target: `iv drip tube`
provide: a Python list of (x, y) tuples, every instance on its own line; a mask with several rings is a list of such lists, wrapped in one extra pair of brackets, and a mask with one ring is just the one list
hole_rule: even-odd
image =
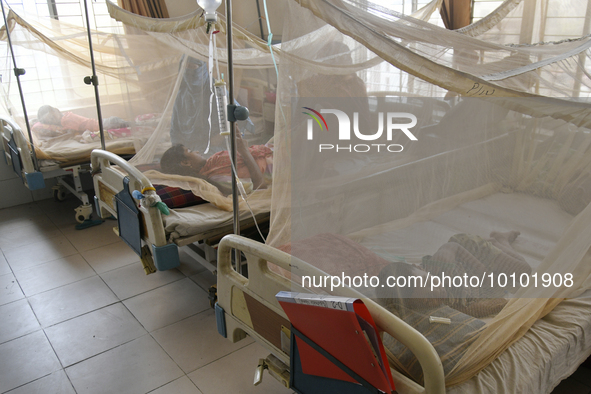
[(106, 150), (102, 116), (100, 102), (98, 86), (98, 78), (96, 75), (96, 70), (92, 44), (91, 32), (89, 20), (89, 15), (88, 11), (87, 0), (84, 0), (84, 4), (88, 38), (90, 55), (92, 71), (92, 76), (83, 78), (86, 84), (93, 84), (97, 109), (98, 120), (100, 137), (101, 143), (101, 149)]
[(25, 74), (25, 70), (17, 67), (12, 43), (11, 36), (8, 25), (4, 5), (4, 1), (0, 0), (1, 7), (5, 25), (5, 29), (14, 67), (14, 73), (16, 77), (19, 93), (23, 110), (24, 118), (27, 130), (32, 153), (34, 167), (36, 171), (39, 171), (39, 167), (34, 144), (28, 118), (24, 97), (20, 80), (20, 76)]

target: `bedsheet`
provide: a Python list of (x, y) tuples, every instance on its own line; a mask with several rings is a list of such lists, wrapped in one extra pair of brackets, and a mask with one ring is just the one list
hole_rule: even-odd
[[(232, 225), (233, 221), (233, 212), (222, 210), (210, 203), (206, 203), (190, 207), (170, 210), (170, 215), (165, 216), (163, 215), (165, 231), (170, 242), (183, 238), (201, 234), (225, 226)], [(242, 220), (252, 217), (249, 211), (241, 210), (239, 217)]]
[(572, 219), (572, 215), (562, 210), (557, 202), (553, 200), (540, 198), (521, 193), (505, 193), (499, 192), (486, 197), (465, 203), (428, 221), (417, 222), (407, 227), (368, 236), (358, 241), (363, 245), (389, 261), (396, 256), (404, 256), (408, 262), (419, 263), (424, 255), (431, 255), (453, 235), (459, 233), (475, 234), (487, 239), (492, 231), (502, 232), (515, 230), (521, 233), (512, 245), (525, 259), (535, 269), (555, 244)]
[(587, 294), (585, 298), (572, 299), (563, 301), (551, 312), (532, 326), (529, 331), (476, 376), (461, 384), (447, 388), (447, 394), (505, 394), (515, 393), (530, 394), (550, 393), (561, 380), (571, 375), (585, 359), (591, 355), (591, 294)]
[[(216, 187), (201, 179), (184, 176), (165, 174), (152, 170), (143, 172), (153, 184), (163, 185), (180, 188), (184, 190), (190, 190), (196, 195), (210, 202), (206, 204), (172, 210), (170, 215), (163, 216), (165, 230), (170, 241), (181, 238), (200, 234), (232, 223), (233, 219), (232, 206), (232, 196), (223, 196)], [(247, 200), (241, 197), (239, 203), (240, 219), (243, 220), (252, 216), (270, 212), (272, 188), (263, 189), (255, 191), (247, 195)]]
[[(519, 193), (500, 193), (465, 203), (428, 221), (418, 222), (404, 228), (399, 228), (366, 237), (359, 242), (382, 257), (390, 261), (398, 256), (404, 256), (408, 262), (418, 262), (423, 255), (433, 253), (454, 234), (464, 232), (487, 237), (491, 231), (504, 231), (517, 230), (521, 233), (512, 245), (526, 260), (535, 269), (553, 247), (574, 217), (562, 210), (556, 201)], [(464, 383), (448, 388), (447, 392), (452, 394), (485, 393), (549, 393), (563, 379), (569, 376), (591, 353), (591, 293), (587, 292), (583, 297), (563, 301), (554, 310), (534, 324), (529, 331), (478, 374)]]

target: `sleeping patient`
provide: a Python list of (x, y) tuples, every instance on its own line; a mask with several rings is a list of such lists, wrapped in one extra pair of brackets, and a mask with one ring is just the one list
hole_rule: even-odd
[[(62, 112), (57, 108), (48, 105), (44, 105), (38, 109), (37, 118), (37, 122), (33, 124), (32, 129), (40, 140), (46, 140), (57, 137), (64, 136), (70, 136), (74, 139), (80, 142), (93, 142), (98, 135), (99, 129), (99, 124), (98, 120), (84, 117), (70, 112)], [(111, 117), (103, 120), (103, 126), (105, 130), (117, 130), (129, 127), (129, 123), (117, 117)], [(111, 132), (109, 135), (115, 134)]]
[[(467, 275), (480, 278), (491, 273), (496, 275), (503, 273), (508, 276), (514, 274), (518, 277), (524, 273), (531, 274), (531, 268), (522, 256), (513, 249), (512, 244), (519, 235), (518, 231), (502, 232), (491, 232), (489, 240), (476, 235), (462, 234), (455, 234), (431, 256), (424, 256), (419, 266), (402, 263), (392, 263), (383, 268), (379, 274), (380, 282), (384, 283), (389, 276), (421, 276), (426, 277), (430, 274), (441, 277), (442, 273), (451, 277)], [(486, 286), (478, 287), (462, 287), (448, 286), (444, 288), (436, 287), (432, 293), (430, 287), (409, 289), (393, 288), (390, 294), (380, 294), (379, 302), (388, 309), (393, 309), (403, 314), (405, 309), (415, 310), (436, 308), (441, 305), (446, 305), (468, 315), (479, 318), (493, 315), (499, 312), (507, 302), (499, 291)]]
[[(168, 149), (163, 155), (160, 162), (162, 172), (173, 174), (190, 176), (204, 179), (215, 186), (224, 194), (229, 194), (231, 190), (231, 161), (227, 150), (221, 151), (206, 159), (199, 152), (190, 150), (184, 146), (179, 144)], [(240, 135), (240, 133), (236, 133), (237, 164), (237, 174), (240, 179), (249, 179), (253, 190), (266, 189), (272, 170), (272, 164), (273, 152), (271, 148), (265, 145), (255, 145), (248, 147)]]
[[(281, 246), (280, 249), (310, 264), (328, 274), (338, 277), (344, 274), (351, 277), (378, 276), (380, 284), (387, 284), (388, 276), (424, 276), (444, 273), (448, 276), (480, 275), (493, 272), (518, 275), (523, 272), (530, 273), (531, 269), (524, 259), (513, 248), (513, 243), (520, 234), (516, 231), (504, 232), (492, 232), (488, 239), (468, 234), (455, 234), (432, 255), (424, 256), (420, 264), (415, 265), (404, 262), (404, 258), (400, 257), (398, 262), (389, 261), (362, 245), (345, 236), (331, 233), (322, 233)], [(431, 343), (440, 357), (445, 375), (450, 372), (468, 348), (478, 337), (486, 323), (481, 318), (497, 314), (508, 303), (503, 294), (484, 288), (436, 287), (431, 293), (431, 288), (373, 286), (365, 288), (356, 287), (359, 291), (371, 298), (425, 336)], [(382, 339), (391, 365), (419, 383), (423, 382), (423, 371), (413, 352), (393, 337), (384, 332)], [(269, 269), (304, 285), (301, 274), (281, 270), (269, 263)], [(449, 324), (432, 321), (431, 317), (447, 319)], [(310, 284), (310, 290), (318, 285)]]

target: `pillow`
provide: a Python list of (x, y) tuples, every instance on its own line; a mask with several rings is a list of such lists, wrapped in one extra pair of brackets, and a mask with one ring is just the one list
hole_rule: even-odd
[(200, 197), (195, 195), (191, 191), (182, 189), (177, 187), (173, 187), (162, 185), (154, 185), (157, 193), (160, 197), (163, 202), (171, 209), (187, 207), (201, 204), (207, 202)]

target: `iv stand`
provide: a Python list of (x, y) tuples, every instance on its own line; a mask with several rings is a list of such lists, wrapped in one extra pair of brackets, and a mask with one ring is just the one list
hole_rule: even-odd
[(6, 16), (3, 0), (0, 0), (1, 7), (5, 25), (5, 29), (14, 67), (14, 73), (16, 77), (19, 93), (23, 110), (24, 118), (27, 130), (33, 158), (33, 162), (35, 170), (39, 172), (39, 167), (34, 144), (28, 118), (24, 97), (20, 80), (20, 76), (25, 74), (25, 70), (17, 67), (16, 61)]
[[(227, 60), (228, 74), (228, 101), (230, 104), (228, 107), (228, 117), (230, 121), (230, 154), (232, 158), (232, 162), (236, 164), (236, 145), (235, 141), (236, 135), (236, 125), (235, 118), (233, 114), (234, 104), (233, 50), (232, 45), (232, 9), (231, 0), (226, 0), (226, 22), (227, 50), (228, 56)], [(232, 167), (232, 188), (233, 210), (233, 226), (234, 234), (239, 235), (240, 231), (238, 196), (238, 190), (236, 180), (237, 175)], [(239, 251), (235, 248), (235, 261), (237, 273), (241, 274), (241, 256)]]
[(89, 15), (88, 11), (87, 0), (84, 0), (85, 13), (87, 29), (92, 72), (92, 76), (88, 76), (84, 78), (84, 82), (88, 85), (92, 84), (94, 87), (95, 98), (96, 102), (98, 119), (100, 139), (101, 141), (101, 149), (106, 150), (101, 109), (98, 85), (98, 78), (96, 74), (96, 70), (92, 44), (91, 31), (89, 21)]

